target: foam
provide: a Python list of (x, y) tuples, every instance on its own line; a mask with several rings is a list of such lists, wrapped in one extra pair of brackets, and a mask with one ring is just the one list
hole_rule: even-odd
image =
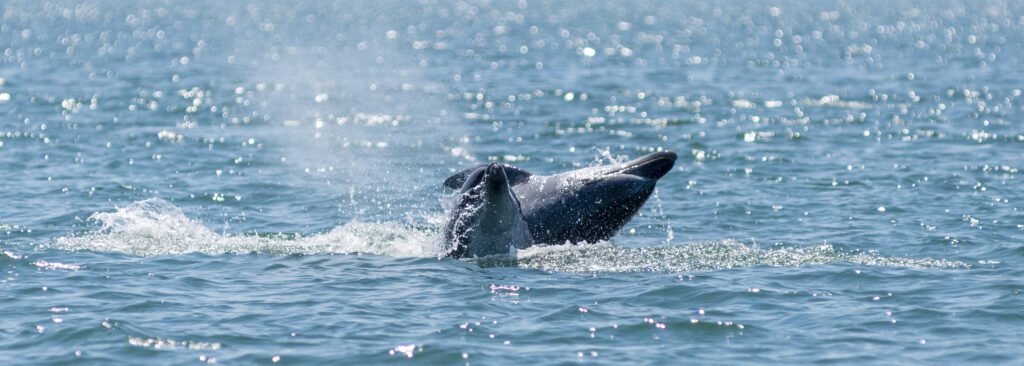
[(219, 254), (228, 253), (312, 254), (333, 253), (364, 253), (400, 257), (419, 257), (440, 256), (443, 252), (443, 246), (434, 231), (415, 228), (408, 225), (393, 222), (373, 223), (354, 221), (335, 228), (328, 232), (310, 236), (288, 235), (248, 235), (218, 234), (201, 223), (186, 216), (181, 209), (162, 199), (153, 198), (136, 202), (112, 212), (95, 213), (88, 218), (102, 225), (98, 230), (80, 235), (58, 238), (49, 246), (56, 249), (124, 253), (141, 256), (172, 255), (191, 253)]
[(947, 269), (967, 269), (971, 267), (966, 262), (954, 260), (926, 258), (904, 258), (865, 253), (847, 253), (830, 244), (824, 244), (802, 247), (783, 247), (762, 249), (756, 245), (750, 245), (731, 240), (721, 241), (657, 247), (631, 248), (616, 246), (606, 242), (586, 245), (562, 245), (530, 248), (517, 252), (514, 261), (517, 267), (552, 271), (585, 273), (596, 272), (681, 272), (727, 270), (737, 268), (765, 266), (770, 267), (792, 267), (822, 265), (826, 263), (845, 262), (872, 267), (930, 268)]
[[(80, 235), (58, 238), (48, 246), (56, 249), (123, 253), (141, 256), (176, 255), (191, 253), (220, 254), (229, 253), (322, 254), (363, 253), (396, 257), (442, 257), (448, 251), (437, 230), (420, 228), (396, 222), (350, 222), (324, 233), (310, 236), (292, 235), (251, 235), (219, 234), (197, 221), (186, 216), (181, 209), (162, 199), (154, 198), (132, 203), (113, 212), (94, 213), (89, 219), (100, 224), (100, 229)], [(560, 272), (675, 272), (704, 271), (759, 266), (800, 266), (836, 263), (849, 263), (862, 265), (913, 268), (964, 269), (971, 267), (965, 262), (941, 259), (888, 257), (871, 253), (845, 252), (830, 244), (803, 246), (762, 248), (732, 240), (653, 247), (622, 247), (606, 242), (592, 244), (536, 246), (517, 251), (512, 255), (492, 256), (469, 260), (483, 266), (514, 266)], [(439, 217), (426, 218), (428, 222), (439, 223)]]
[(799, 266), (835, 263), (848, 263), (871, 266), (918, 268), (965, 269), (970, 267), (966, 262), (926, 258), (921, 259), (889, 257), (866, 253), (846, 253), (829, 244), (824, 244), (802, 247), (784, 247), (764, 249), (732, 240), (669, 246), (632, 248), (616, 246), (606, 242), (580, 245), (563, 245), (534, 247), (518, 251), (514, 257), (498, 258), (486, 258), (480, 261), (481, 265), (507, 265), (561, 272), (675, 272), (704, 271), (759, 266)]

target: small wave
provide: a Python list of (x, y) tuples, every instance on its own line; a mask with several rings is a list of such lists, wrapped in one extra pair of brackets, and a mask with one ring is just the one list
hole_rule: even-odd
[(0, 266), (13, 265), (23, 258), (23, 256), (17, 254), (12, 252), (0, 249)]
[(307, 237), (291, 235), (245, 235), (219, 234), (195, 220), (188, 218), (181, 209), (162, 199), (153, 198), (136, 202), (112, 212), (95, 213), (88, 219), (101, 223), (101, 229), (80, 235), (58, 238), (49, 246), (56, 249), (76, 251), (81, 250), (123, 253), (142, 256), (169, 255), (191, 253), (217, 254), (230, 253), (320, 254), (325, 253), (365, 253), (401, 257), (418, 257), (441, 256), (444, 248), (434, 231), (421, 229), (395, 222), (367, 223), (354, 221), (335, 228), (328, 232)]
[(515, 256), (497, 256), (478, 259), (477, 263), (483, 266), (515, 266), (561, 272), (589, 273), (594, 272), (678, 272), (719, 270), (744, 267), (763, 266), (797, 266), (836, 263), (850, 263), (868, 266), (883, 266), (913, 268), (965, 269), (970, 267), (965, 262), (927, 258), (922, 259), (891, 257), (862, 253), (846, 253), (828, 244), (824, 244), (805, 247), (789, 247), (762, 249), (754, 245), (745, 245), (732, 239), (720, 242), (709, 242), (675, 246), (632, 248), (616, 246), (606, 242), (586, 245), (563, 245), (528, 248), (517, 252)]
[(129, 336), (128, 343), (133, 346), (153, 349), (164, 350), (186, 349), (191, 350), (218, 350), (223, 346), (218, 342), (191, 341), (191, 340), (180, 341), (171, 339), (155, 338), (145, 338), (133, 336)]
[(81, 265), (56, 262), (52, 262), (41, 260), (32, 263), (34, 266), (45, 269), (56, 270), (61, 270), (78, 271), (81, 267)]

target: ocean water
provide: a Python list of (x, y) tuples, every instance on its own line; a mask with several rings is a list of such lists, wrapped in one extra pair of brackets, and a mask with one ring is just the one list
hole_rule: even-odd
[[(1021, 364), (1024, 360), (1024, 191), (1019, 170), (1024, 168), (1024, 3), (1011, 1), (701, 2), (383, 1), (294, 2), (0, 1), (0, 361), (5, 365), (362, 364)], [(463, 260), (445, 258), (439, 232), (452, 194), (440, 186), (445, 177), (468, 166), (496, 161), (544, 174), (630, 159), (666, 148), (681, 156), (637, 217), (609, 242), (535, 247), (510, 256)]]

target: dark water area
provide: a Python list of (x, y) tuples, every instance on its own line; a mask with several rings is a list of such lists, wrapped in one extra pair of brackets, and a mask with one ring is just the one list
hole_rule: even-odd
[[(538, 1), (265, 3), (247, 4), (143, 1), (29, 2), (0, 2), (0, 318), (0, 363), (7, 364), (496, 364), (804, 364), (1019, 364), (1024, 357), (1024, 218), (1019, 170), (1024, 168), (1024, 3), (1012, 2), (612, 2), (574, 4)], [(439, 234), (452, 193), (440, 185), (446, 177), (469, 166), (501, 161), (542, 175), (623, 161), (666, 149), (681, 156), (640, 213), (607, 243), (536, 246), (509, 256), (458, 260), (442, 257), (448, 248)]]

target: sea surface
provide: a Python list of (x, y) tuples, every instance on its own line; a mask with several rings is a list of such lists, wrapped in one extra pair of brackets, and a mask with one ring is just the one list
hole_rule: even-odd
[[(0, 13), (0, 365), (376, 364), (546, 365), (551, 364), (1023, 364), (1024, 345), (1024, 1), (711, 2), (707, 1), (354, 1), (331, 2), (1, 1)], [(606, 243), (537, 246), (511, 256), (450, 260), (440, 234), (453, 193), (440, 185), (448, 175), (474, 165), (502, 161), (541, 175), (621, 161), (668, 148), (681, 156), (637, 217)]]

